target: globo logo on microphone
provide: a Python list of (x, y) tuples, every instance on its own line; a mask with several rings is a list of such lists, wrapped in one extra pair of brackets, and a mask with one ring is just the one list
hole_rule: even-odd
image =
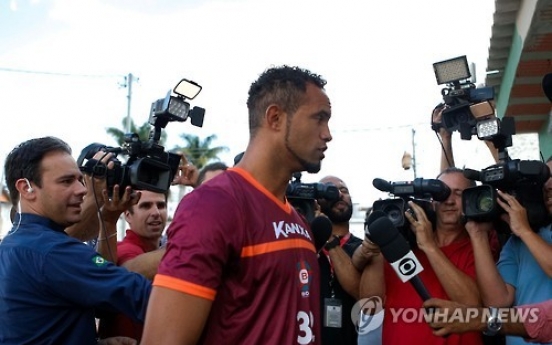
[(411, 250), (407, 254), (400, 259), (390, 264), (396, 272), (403, 283), (406, 282), (418, 274), (423, 271), (423, 267)]
[(418, 267), (414, 261), (415, 260), (413, 260), (409, 258), (405, 258), (407, 259), (402, 259), (399, 263), (399, 270), (402, 275), (408, 276), (412, 275), (413, 271), (414, 273), (417, 267)]

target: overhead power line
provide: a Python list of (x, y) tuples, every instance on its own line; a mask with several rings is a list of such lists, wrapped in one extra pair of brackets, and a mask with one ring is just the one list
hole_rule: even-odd
[(403, 128), (407, 129), (409, 128), (421, 126), (425, 126), (429, 127), (429, 126), (427, 122), (417, 122), (419, 123), (414, 123), (401, 125), (382, 127), (370, 127), (348, 128), (339, 128), (331, 129), (331, 132), (341, 133), (354, 132), (378, 131), (394, 130)]
[(6, 72), (19, 73), (32, 74), (51, 75), (55, 76), (76, 77), (99, 78), (119, 78), (124, 76), (120, 74), (89, 74), (69, 73), (57, 72), (47, 71), (43, 71), (29, 70), (5, 67), (0, 67), (0, 71)]

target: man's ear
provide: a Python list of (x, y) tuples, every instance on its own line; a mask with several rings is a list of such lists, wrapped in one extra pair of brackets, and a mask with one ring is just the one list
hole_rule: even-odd
[(15, 186), (18, 191), (20, 195), (20, 199), (24, 198), (27, 199), (33, 199), (35, 194), (34, 190), (26, 179), (22, 178), (23, 179), (18, 179), (15, 184)]
[(124, 217), (126, 222), (130, 224), (129, 220), (130, 214), (131, 214), (129, 210), (125, 210), (124, 213)]
[(265, 114), (265, 117), (268, 127), (274, 130), (279, 130), (284, 127), (286, 119), (287, 114), (283, 110), (281, 107), (275, 104), (272, 104), (267, 107)]

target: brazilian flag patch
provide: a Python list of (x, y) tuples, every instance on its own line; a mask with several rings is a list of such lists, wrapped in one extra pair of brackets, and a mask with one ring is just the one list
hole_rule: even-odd
[(99, 255), (97, 255), (92, 258), (92, 262), (98, 266), (100, 266), (105, 265), (107, 261), (102, 257)]

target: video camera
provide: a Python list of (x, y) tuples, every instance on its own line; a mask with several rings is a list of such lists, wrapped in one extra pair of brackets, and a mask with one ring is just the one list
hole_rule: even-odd
[(488, 167), (481, 171), (465, 169), (464, 174), (469, 179), (481, 181), (482, 185), (470, 188), (464, 190), (462, 197), (463, 211), (466, 219), (484, 222), (496, 220), (504, 211), (497, 202), (498, 195), (496, 189), (512, 194), (526, 210), (529, 222), (533, 230), (549, 223), (550, 218), (545, 205), (543, 190), (544, 185), (550, 176), (550, 170), (545, 163), (533, 160), (505, 160), (499, 163)]
[[(98, 143), (93, 143), (84, 148), (76, 161), (82, 172), (98, 177), (105, 177), (108, 191), (111, 195), (114, 185), (120, 185), (120, 195), (124, 194), (125, 189), (128, 185), (134, 189), (165, 193), (169, 190), (172, 181), (179, 167), (181, 156), (175, 153), (166, 152), (163, 146), (158, 144), (161, 137), (161, 129), (166, 127), (169, 122), (175, 121), (184, 122), (190, 116), (192, 125), (202, 127), (205, 112), (204, 108), (197, 107), (191, 108), (186, 99), (193, 100), (200, 92), (203, 87), (192, 81), (183, 78), (172, 90), (176, 95), (172, 95), (170, 89), (165, 98), (153, 102), (150, 111), (149, 122), (152, 127), (148, 141), (142, 141), (136, 133), (125, 134), (125, 143), (120, 147), (111, 147)], [(92, 158), (99, 151), (115, 153), (111, 160), (114, 164), (113, 169), (108, 169), (106, 165)], [(116, 158), (118, 154), (129, 155), (125, 164)]]
[[(433, 66), (438, 85), (445, 84), (448, 86), (442, 89), (441, 93), (445, 107), (442, 113), (442, 119), (441, 126), (450, 132), (458, 130), (463, 140), (470, 140), (477, 121), (478, 119), (485, 118), (494, 114), (494, 109), (490, 101), (494, 99), (494, 88), (490, 87), (481, 87), (477, 88), (473, 83), (468, 80), (471, 76), (466, 56), (461, 56), (456, 58), (434, 63)], [(431, 124), (434, 130), (438, 129), (437, 125)]]
[(372, 211), (380, 211), (384, 212), (393, 224), (406, 239), (412, 247), (416, 246), (415, 234), (409, 230), (409, 223), (405, 216), (406, 211), (414, 212), (408, 205), (408, 201), (413, 201), (422, 208), (431, 222), (435, 225), (435, 213), (433, 209), (431, 201), (443, 201), (447, 199), (451, 192), (448, 186), (443, 182), (437, 179), (429, 179), (417, 178), (411, 181), (390, 182), (376, 177), (373, 181), (373, 186), (381, 191), (388, 192), (393, 196), (390, 199), (378, 200), (373, 203)]
[(442, 91), (445, 103), (449, 106), (442, 112), (442, 126), (450, 132), (456, 130), (460, 131), (462, 140), (470, 140), (475, 133), (480, 140), (491, 141), (498, 152), (498, 164), (492, 165), (480, 171), (465, 169), (464, 174), (466, 178), (482, 182), (482, 185), (465, 189), (462, 195), (463, 212), (466, 220), (485, 221), (496, 221), (504, 211), (496, 201), (498, 196), (496, 189), (512, 194), (527, 211), (529, 223), (534, 230), (550, 222), (550, 218), (544, 202), (543, 188), (550, 175), (550, 171), (547, 165), (541, 161), (529, 160), (512, 160), (508, 155), (506, 148), (512, 146), (512, 137), (515, 133), (515, 120), (511, 117), (497, 118), (489, 101), (493, 99), (494, 93), (491, 87), (474, 89), (472, 84), (459, 82), (470, 77), (465, 56), (433, 64), (438, 84), (449, 83), (452, 87)]
[(287, 187), (286, 196), (291, 205), (301, 214), (305, 217), (310, 224), (314, 218), (315, 212), (315, 201), (319, 199), (324, 199), (330, 201), (338, 200), (340, 196), (338, 188), (332, 184), (316, 183), (302, 183), (301, 178), (302, 174), (299, 172), (293, 174), (293, 177)]

